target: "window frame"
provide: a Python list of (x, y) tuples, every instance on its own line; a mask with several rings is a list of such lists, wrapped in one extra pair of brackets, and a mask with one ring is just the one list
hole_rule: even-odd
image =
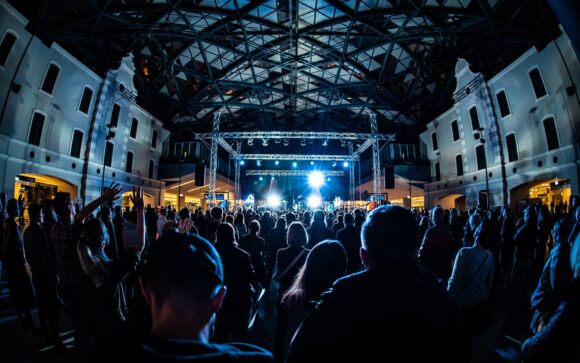
[[(53, 97), (58, 81), (62, 73), (62, 66), (56, 62), (54, 61), (50, 61), (44, 73), (41, 83), (39, 87), (39, 91), (51, 97)], [(54, 82), (52, 89), (50, 93), (43, 89), (43, 86), (46, 80), (51, 65), (52, 65), (56, 66), (59, 70)]]
[[(129, 137), (135, 140), (137, 139), (139, 125), (140, 121), (136, 117), (132, 117), (130, 130), (129, 135)], [(133, 128), (133, 123), (136, 122), (137, 124), (137, 126), (135, 128), (135, 134), (133, 137), (133, 132), (132, 134)]]
[(4, 32), (4, 33), (1, 40), (0, 41), (0, 45), (5, 39), (7, 34), (12, 34), (15, 38), (14, 42), (8, 53), (4, 62), (4, 64), (0, 64), (0, 69), (5, 70), (6, 68), (6, 64), (9, 60), (10, 56), (13, 52), (15, 46), (19, 38), (19, 37), (18, 33), (14, 30), (10, 28), (7, 28)]
[[(477, 130), (481, 128), (481, 121), (479, 116), (478, 109), (476, 104), (472, 104), (468, 109), (468, 114), (470, 121), (471, 127), (473, 132), (477, 132)], [(480, 126), (478, 128), (474, 128), (473, 120), (471, 116), (471, 110), (474, 109), (475, 109), (475, 113), (477, 117), (478, 126)]]
[[(81, 93), (80, 96), (77, 107), (77, 111), (83, 114), (88, 116), (90, 113), (91, 107), (93, 100), (93, 96), (95, 95), (94, 90), (90, 85), (86, 84), (85, 84)], [(82, 111), (81, 108), (83, 97), (86, 89), (89, 89), (92, 93), (89, 102), (87, 110), (87, 112)]]
[[(475, 154), (477, 169), (478, 171), (483, 170), (487, 168), (487, 157), (486, 153), (485, 146), (484, 144), (480, 144), (475, 146)], [(484, 164), (481, 168), (480, 165), (480, 160), (478, 150), (483, 150), (483, 162)]]
[[(505, 88), (500, 88), (502, 89), (497, 90), (495, 94), (496, 101), (497, 103), (500, 116), (501, 119), (507, 118), (507, 117), (512, 115), (512, 112), (509, 100)], [(504, 116), (501, 111), (501, 104), (499, 100), (498, 95), (503, 92), (505, 98), (506, 104), (508, 111), (508, 113)]]
[[(542, 127), (544, 135), (544, 139), (546, 143), (547, 152), (548, 151), (552, 151), (561, 148), (561, 144), (559, 132), (556, 121), (556, 119), (555, 115), (551, 114), (547, 115), (542, 118)], [(551, 118), (553, 121), (554, 125), (554, 129), (555, 129), (558, 146), (558, 147), (551, 149), (549, 148), (549, 144), (547, 134), (546, 132), (545, 121)]]
[[(456, 173), (458, 177), (461, 176), (463, 176), (465, 174), (464, 165), (463, 155), (460, 153), (455, 155)], [(461, 159), (461, 174), (459, 174), (458, 165), (459, 165), (457, 162), (459, 156)]]
[[(157, 149), (158, 137), (158, 133), (156, 129), (153, 129), (150, 141), (150, 148)], [(153, 142), (154, 140), (155, 142), (155, 143)]]
[[(82, 150), (83, 142), (85, 134), (83, 130), (79, 128), (73, 128), (72, 136), (71, 137), (71, 141), (69, 149), (69, 156), (74, 158), (81, 159), (82, 154)], [(78, 131), (82, 134), (81, 139), (80, 147), (79, 152), (79, 156), (73, 156), (72, 153), (72, 149), (74, 144), (74, 140), (75, 132)]]
[[(519, 150), (516, 133), (514, 132), (509, 132), (511, 133), (507, 133), (505, 137), (506, 141), (506, 147), (508, 154), (508, 162), (514, 162), (519, 160)], [(510, 136), (513, 135), (514, 139), (515, 151), (516, 155), (516, 159), (514, 160), (510, 160), (510, 150), (509, 146), (508, 137)]]
[[(452, 133), (452, 138), (454, 143), (460, 141), (461, 139), (461, 137), (459, 129), (459, 125), (458, 120), (454, 119), (450, 124), (451, 129)], [(456, 126), (457, 132), (457, 139), (455, 139), (455, 135), (453, 130), (453, 124), (457, 125)]]
[[(131, 174), (133, 174), (133, 169), (135, 157), (135, 153), (131, 150), (127, 150), (125, 162), (125, 172)], [(129, 165), (128, 160), (129, 162), (129, 154), (131, 154), (131, 170), (128, 170)]]
[[(538, 65), (536, 64), (528, 69), (527, 73), (528, 77), (527, 77), (531, 87), (534, 95), (534, 99), (536, 102), (540, 100), (541, 100), (549, 95), (549, 93), (541, 71)], [(545, 94), (540, 97), (537, 97), (536, 91), (531, 77), (531, 73), (533, 70), (537, 70), (545, 92)]]
[(437, 136), (437, 132), (435, 131), (434, 130), (431, 134), (432, 147), (432, 151), (434, 152), (439, 150), (438, 140)]
[[(104, 151), (103, 156), (103, 165), (105, 165), (107, 167), (112, 167), (112, 163), (114, 158), (115, 142), (111, 140), (107, 140), (106, 142)], [(107, 150), (107, 145), (110, 143), (112, 145), (111, 158), (109, 166), (106, 162)]]
[[(29, 145), (33, 145), (34, 146), (39, 147), (42, 142), (42, 138), (44, 129), (44, 125), (47, 119), (47, 114), (39, 110), (33, 110), (30, 120), (28, 133), (26, 141)], [(30, 140), (31, 132), (33, 128), (34, 119), (34, 115), (38, 113), (43, 116), (43, 126), (41, 130), (38, 145), (31, 143)]]
[[(119, 121), (121, 114), (122, 110), (122, 106), (119, 103), (115, 102), (114, 102), (109, 116), (108, 125), (111, 125), (110, 129), (117, 129), (119, 125)], [(119, 110), (119, 112), (117, 116), (116, 122), (114, 125), (112, 122), (115, 106), (118, 106)]]

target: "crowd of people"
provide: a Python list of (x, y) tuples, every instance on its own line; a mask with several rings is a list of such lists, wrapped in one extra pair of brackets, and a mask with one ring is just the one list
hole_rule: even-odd
[[(580, 317), (580, 197), (573, 196), (565, 209), (532, 204), (515, 213), (506, 207), (496, 210), (473, 209), (463, 212), (436, 207), (424, 213), (386, 204), (368, 212), (364, 210), (245, 210), (225, 211), (217, 206), (207, 211), (144, 206), (142, 189), (135, 189), (131, 198), (132, 209), (113, 205), (122, 189), (113, 184), (99, 198), (82, 208), (74, 203), (69, 193), (58, 192), (54, 199), (28, 205), (0, 194), (1, 256), (3, 275), (8, 282), (10, 300), (27, 331), (34, 335), (44, 335), (57, 354), (95, 359), (108, 351), (140, 361), (271, 361), (304, 362), (319, 358), (328, 361), (372, 361), (383, 356), (397, 361), (470, 362), (473, 339), (488, 328), (496, 313), (492, 299), (495, 286), (509, 291), (508, 313), (530, 312), (529, 329), (524, 335), (517, 360), (532, 361), (580, 362), (578, 321)], [(275, 324), (273, 353), (250, 343), (249, 323), (261, 290), (271, 294), (276, 302), (275, 315), (261, 317)], [(69, 316), (74, 330), (74, 350), (60, 342), (59, 315)], [(30, 309), (38, 307), (38, 328)], [(28, 223), (22, 223), (23, 207), (28, 211)]]

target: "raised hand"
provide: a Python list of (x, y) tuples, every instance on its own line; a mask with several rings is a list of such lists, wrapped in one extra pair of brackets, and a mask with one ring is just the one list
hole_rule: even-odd
[(118, 198), (119, 198), (119, 194), (122, 190), (122, 189), (119, 184), (113, 183), (112, 182), (108, 189), (104, 192), (102, 196), (105, 201), (109, 201), (110, 202)]
[(141, 212), (144, 208), (144, 193), (142, 188), (140, 187), (135, 187), (134, 186), (132, 195), (130, 197), (131, 201), (136, 209)]
[(187, 219), (182, 220), (179, 222), (178, 231), (182, 233), (189, 233), (193, 225), (193, 221), (189, 218), (185, 218)]

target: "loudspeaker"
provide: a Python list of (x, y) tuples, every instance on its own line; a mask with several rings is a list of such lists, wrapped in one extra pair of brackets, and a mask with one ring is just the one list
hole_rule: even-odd
[(386, 165), (388, 166), (385, 166), (385, 180), (384, 184), (385, 189), (394, 189), (394, 166), (390, 165)]
[(204, 186), (205, 184), (205, 164), (203, 163), (197, 163), (195, 169), (195, 186)]

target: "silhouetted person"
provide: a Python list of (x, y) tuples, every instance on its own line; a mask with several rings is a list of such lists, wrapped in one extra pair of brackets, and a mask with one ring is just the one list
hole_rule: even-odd
[(346, 252), (348, 260), (348, 264), (347, 273), (352, 273), (360, 271), (362, 267), (359, 254), (360, 248), (361, 248), (360, 229), (354, 226), (354, 216), (348, 212), (344, 217), (345, 227), (336, 233), (336, 238), (343, 246)]
[(418, 250), (417, 229), (416, 221), (411, 212), (401, 207), (388, 205), (377, 208), (370, 213), (362, 229), (362, 245), (360, 255), (366, 271), (347, 276), (336, 281), (331, 290), (323, 295), (313, 311), (305, 318), (294, 337), (289, 350), (288, 362), (325, 361), (331, 362), (346, 361), (367, 362), (381, 360), (416, 362), (452, 362), (457, 343), (453, 333), (455, 327), (452, 303), (444, 290), (439, 285), (430, 271), (415, 262)]
[(265, 240), (259, 236), (260, 230), (260, 223), (257, 221), (251, 221), (249, 224), (249, 233), (241, 238), (239, 241), (239, 247), (250, 254), (252, 264), (259, 282), (264, 286), (266, 281), (266, 272), (265, 259), (266, 247)]
[(455, 254), (457, 252), (451, 231), (445, 222), (445, 215), (444, 210), (440, 207), (435, 207), (431, 213), (432, 226), (426, 232), (421, 246), (419, 250), (418, 261), (429, 269), (439, 278), (443, 280), (447, 280), (451, 273), (452, 261)]
[(327, 228), (324, 211), (320, 210), (316, 210), (309, 228), (308, 229), (308, 243), (306, 247), (310, 249), (316, 245), (319, 242), (325, 239), (333, 238), (334, 237), (331, 230)]

